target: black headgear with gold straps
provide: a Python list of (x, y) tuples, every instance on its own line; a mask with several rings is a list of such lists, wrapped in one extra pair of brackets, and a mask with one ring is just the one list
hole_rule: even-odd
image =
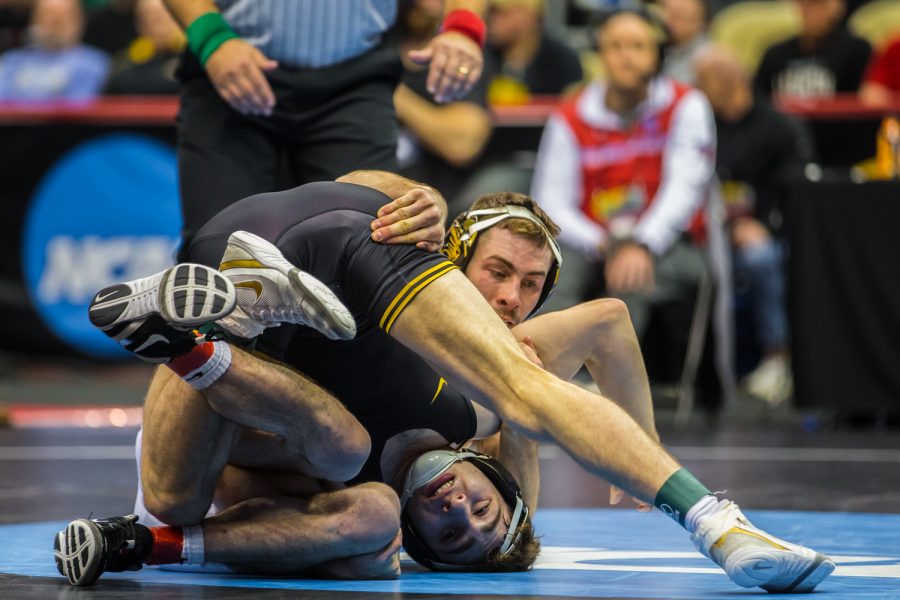
[(553, 254), (553, 261), (546, 278), (544, 286), (536, 306), (528, 316), (534, 315), (549, 297), (557, 282), (562, 261), (559, 245), (540, 218), (525, 206), (508, 204), (500, 207), (474, 209), (461, 214), (452, 223), (447, 233), (442, 252), (464, 272), (474, 252), (479, 233), (488, 229), (509, 218), (525, 219), (534, 223), (541, 229)]

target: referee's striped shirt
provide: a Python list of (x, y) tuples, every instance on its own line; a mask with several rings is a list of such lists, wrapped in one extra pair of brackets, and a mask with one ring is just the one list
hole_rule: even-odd
[(395, 21), (397, 14), (397, 0), (216, 0), (217, 5), (235, 32), (260, 50), (267, 56), (288, 66), (317, 68), (339, 63), (360, 55), (376, 46), (384, 33)]

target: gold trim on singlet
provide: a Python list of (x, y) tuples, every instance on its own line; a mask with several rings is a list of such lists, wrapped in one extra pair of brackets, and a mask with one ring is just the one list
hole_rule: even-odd
[(423, 272), (406, 284), (402, 290), (396, 295), (385, 311), (379, 323), (379, 327), (388, 333), (397, 318), (409, 302), (430, 283), (450, 271), (459, 268), (449, 261), (444, 261), (439, 264)]

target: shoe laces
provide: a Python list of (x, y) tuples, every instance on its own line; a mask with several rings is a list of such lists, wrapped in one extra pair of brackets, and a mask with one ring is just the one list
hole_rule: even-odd
[(691, 537), (692, 541), (699, 551), (709, 557), (710, 550), (715, 543), (731, 526), (734, 521), (748, 526), (749, 523), (740, 511), (739, 505), (730, 501), (724, 501), (715, 512), (700, 519), (696, 530)]
[(119, 549), (123, 545), (134, 539), (134, 520), (127, 517), (109, 517), (111, 518), (99, 519), (94, 520), (103, 533), (107, 546), (112, 549)]
[(134, 565), (135, 555), (136, 534), (134, 525), (136, 521), (129, 517), (109, 517), (111, 518), (93, 520), (101, 530), (104, 540), (104, 552), (106, 563), (105, 569), (112, 571), (126, 570)]

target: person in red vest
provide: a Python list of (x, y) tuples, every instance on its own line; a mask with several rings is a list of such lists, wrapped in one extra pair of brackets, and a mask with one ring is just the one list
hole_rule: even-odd
[(599, 266), (588, 268), (585, 296), (608, 295), (625, 300), (639, 338), (645, 331), (653, 305), (692, 295), (705, 268), (701, 247), (705, 231), (703, 209), (715, 167), (715, 126), (711, 108), (702, 93), (659, 74), (660, 43), (653, 17), (639, 9), (622, 9), (606, 14), (595, 29), (605, 77), (590, 84), (563, 102), (549, 119), (541, 141), (531, 194), (561, 227), (560, 241), (574, 259), (579, 253)]

